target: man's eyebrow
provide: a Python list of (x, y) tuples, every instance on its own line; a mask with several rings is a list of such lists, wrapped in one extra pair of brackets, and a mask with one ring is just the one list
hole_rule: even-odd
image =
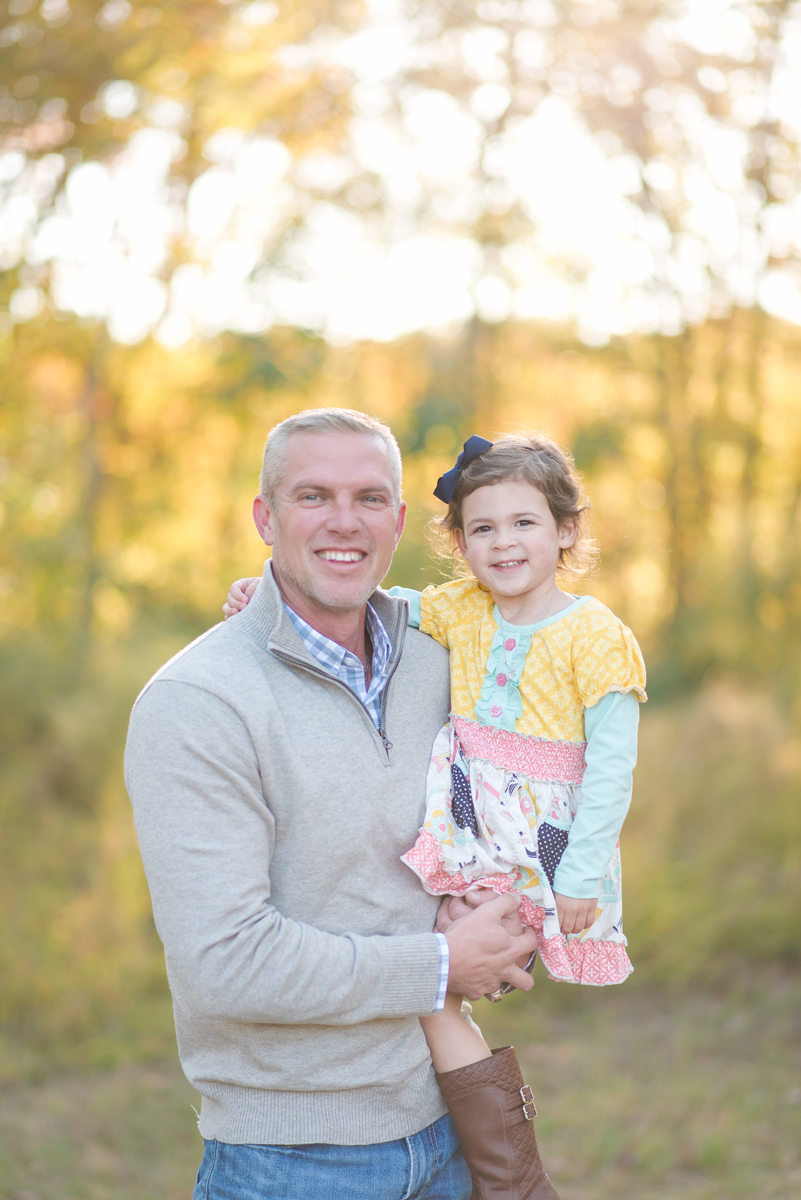
[[(290, 490), (293, 494), (303, 492), (315, 492), (322, 493), (334, 491), (336, 488), (329, 484), (314, 483), (308, 482), (302, 482), (294, 485)], [(390, 495), (392, 491), (391, 487), (387, 482), (375, 485), (366, 485), (358, 489), (356, 494), (363, 495), (380, 493)]]

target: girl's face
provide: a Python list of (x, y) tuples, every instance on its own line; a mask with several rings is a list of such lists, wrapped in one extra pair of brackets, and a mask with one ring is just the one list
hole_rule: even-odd
[(544, 494), (534, 486), (521, 481), (507, 481), (478, 488), (465, 499), (462, 509), (464, 531), (455, 531), (458, 544), (476, 578), (496, 596), (531, 600), (535, 603), (552, 591), (560, 550), (574, 544), (577, 534), (576, 521), (570, 521), (558, 527)]

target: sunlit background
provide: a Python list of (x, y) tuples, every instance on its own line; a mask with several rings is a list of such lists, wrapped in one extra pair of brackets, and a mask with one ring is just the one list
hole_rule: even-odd
[(248, 517), (263, 441), (271, 425), (303, 407), (341, 404), (388, 420), (403, 447), (411, 521), (387, 582), (417, 586), (444, 578), (424, 539), (434, 482), (469, 434), (538, 426), (572, 449), (583, 473), (604, 558), (588, 588), (630, 623), (647, 653), (651, 701), (643, 713), (641, 762), (623, 844), (627, 923), (635, 974), (625, 988), (583, 992), (546, 983), (482, 1016), (498, 1042), (515, 1038), (543, 1111), (540, 1134), (563, 1199), (793, 1197), (801, 1194), (801, 1051), (799, 1047), (801, 908), (801, 175), (801, 4), (778, 0), (341, 0), (179, 0), (170, 4), (0, 0), (0, 701), (0, 865), (0, 1075), (8, 1085), (0, 1107), (0, 1196), (15, 1200), (189, 1198), (197, 1148), (188, 1092), (175, 1075), (168, 995), (120, 773), (129, 706), (152, 670), (215, 620), (231, 579), (262, 570), (263, 548)]

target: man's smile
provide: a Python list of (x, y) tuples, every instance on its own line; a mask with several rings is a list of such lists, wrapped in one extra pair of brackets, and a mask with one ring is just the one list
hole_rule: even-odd
[(366, 557), (366, 552), (359, 550), (344, 550), (325, 549), (314, 551), (318, 556), (329, 562), (358, 562)]

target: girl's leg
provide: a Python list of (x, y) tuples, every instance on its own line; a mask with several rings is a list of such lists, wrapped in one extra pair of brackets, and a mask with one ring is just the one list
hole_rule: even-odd
[(421, 1023), (430, 1051), (435, 1070), (439, 1074), (467, 1066), (491, 1055), (491, 1050), (474, 1024), (468, 1022), (461, 1014), (462, 998), (451, 992), (447, 992), (444, 1009), (421, 1019)]
[(525, 1085), (512, 1046), (493, 1053), (476, 1027), (461, 1015), (461, 997), (448, 991), (443, 1011), (421, 1019), (442, 1094), (449, 1111), (474, 1182), (473, 1200), (506, 1200), (513, 1195), (522, 1200), (560, 1200), (542, 1165), (532, 1124), (536, 1112), (530, 1089)]
[(533, 1127), (533, 1119), (536, 1113), (531, 1090), (524, 1082), (513, 1047), (505, 1047), (464, 1067), (437, 1075), (437, 1080), (473, 1179), (473, 1200), (560, 1200), (542, 1164)]

